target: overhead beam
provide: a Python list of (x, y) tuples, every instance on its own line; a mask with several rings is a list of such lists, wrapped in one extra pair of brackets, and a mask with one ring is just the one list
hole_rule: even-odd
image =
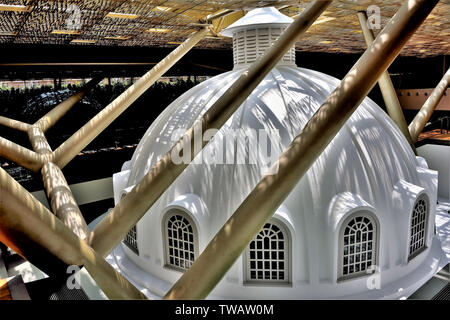
[(439, 0), (408, 0), (401, 7), (371, 45), (360, 58), (329, 97), (325, 101), (281, 156), (271, 169), (272, 175), (265, 175), (191, 266), (165, 295), (164, 299), (204, 299), (210, 293), (240, 255), (294, 188), (306, 172), (336, 135), (373, 87), (378, 79), (400, 52), (402, 48), (436, 5)]
[[(193, 145), (195, 131), (205, 132), (209, 129), (214, 128), (218, 129), (228, 120), (284, 55), (306, 31), (312, 24), (329, 5), (332, 1), (313, 1), (301, 14), (283, 33), (270, 49), (253, 63), (247, 69), (185, 134), (149, 171), (143, 178), (113, 209), (97, 226), (90, 234), (89, 243), (101, 255), (105, 256), (124, 238), (126, 234), (142, 217), (160, 196), (164, 192), (189, 164), (185, 162), (176, 165), (172, 158), (172, 154), (179, 154), (183, 150), (187, 150), (186, 146)], [(202, 149), (191, 147), (190, 162)], [(202, 141), (203, 148), (209, 141)]]
[(437, 86), (430, 95), (413, 120), (410, 124), (408, 128), (411, 136), (414, 142), (416, 142), (420, 134), (436, 108), (442, 98), (448, 87), (450, 82), (450, 68), (449, 68)]
[[(387, 70), (383, 72), (378, 80), (378, 82), (385, 104), (388, 113), (391, 118), (396, 124), (410, 145), (415, 154), (417, 154), (415, 148), (414, 143), (409, 132), (408, 128), (403, 112), (402, 108), (399, 101), (394, 87), (388, 72)], [(373, 30), (368, 27), (367, 19), (367, 15), (366, 11), (359, 11), (357, 14), (359, 21), (365, 40), (367, 47), (371, 46), (375, 38)]]

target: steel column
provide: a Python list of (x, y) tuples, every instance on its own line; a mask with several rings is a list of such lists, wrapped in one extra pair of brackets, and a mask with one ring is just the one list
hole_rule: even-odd
[(0, 117), (0, 125), (13, 129), (14, 129), (26, 132), (29, 128), (30, 125), (26, 123), (16, 120), (1, 116)]
[[(394, 87), (392, 83), (391, 79), (387, 70), (382, 74), (378, 80), (378, 82), (386, 107), (388, 113), (392, 120), (396, 123), (398, 127), (405, 137), (410, 145), (415, 154), (416, 152), (415, 147), (410, 134), (408, 128), (403, 112), (402, 108), (399, 101)], [(369, 29), (367, 22), (367, 15), (365, 11), (361, 11), (357, 13), (359, 21), (367, 45), (369, 48), (375, 39), (374, 34), (372, 29)]]
[(46, 157), (41, 156), (35, 152), (30, 150), (4, 138), (0, 137), (0, 157), (3, 157), (16, 163), (17, 164), (34, 172), (38, 172), (42, 166), (45, 161)]
[(444, 94), (445, 93), (450, 82), (450, 67), (444, 75), (442, 79), (421, 108), (409, 126), (409, 131), (412, 138), (415, 143), (419, 136)]
[(81, 240), (35, 198), (18, 183), (7, 174), (4, 170), (0, 168), (0, 240), (15, 251), (45, 272), (51, 274), (55, 272), (60, 275), (61, 267), (69, 265), (84, 265), (99, 286), (110, 299), (143, 299), (147, 298), (82, 240)]
[[(194, 263), (166, 294), (165, 299), (203, 299), (210, 293), (260, 230), (297, 184), (302, 177), (338, 132), (375, 84), (377, 80), (397, 56), (407, 41), (422, 23), (439, 0), (408, 0), (402, 6), (333, 92), (309, 121), (272, 168), (276, 174), (264, 176), (254, 189), (211, 241)], [(273, 169), (278, 167), (278, 171)]]
[[(54, 214), (80, 238), (84, 240), (88, 237), (90, 231), (79, 208), (68, 184), (62, 172), (55, 164), (50, 161), (46, 161), (41, 168), (41, 173), (46, 194)], [(52, 152), (51, 148), (41, 128), (36, 125), (33, 125), (28, 132), (29, 139), (35, 152), (38, 154), (51, 156)]]
[[(285, 31), (269, 50), (252, 64), (209, 109), (195, 125), (178, 141), (144, 177), (116, 206), (97, 226), (90, 234), (89, 243), (99, 254), (105, 256), (124, 238), (126, 234), (140, 219), (160, 196), (185, 169), (188, 163), (176, 164), (172, 160), (172, 152), (180, 154), (181, 150), (186, 150), (185, 146), (191, 144), (191, 149), (190, 161), (194, 158), (197, 153), (201, 151), (194, 148), (194, 131), (204, 132), (212, 128), (220, 128), (232, 115), (283, 56), (287, 50), (293, 46), (298, 39), (329, 5), (332, 1), (319, 1), (315, 0), (302, 13)], [(202, 141), (202, 148), (208, 141)]]

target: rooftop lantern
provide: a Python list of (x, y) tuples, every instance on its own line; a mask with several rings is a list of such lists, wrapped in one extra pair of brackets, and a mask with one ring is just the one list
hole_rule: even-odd
[[(269, 7), (255, 9), (249, 12), (241, 19), (232, 24), (221, 32), (222, 36), (233, 37), (233, 57), (235, 69), (247, 66), (256, 60), (259, 56), (263, 55), (268, 48), (277, 40), (282, 33), (294, 20), (280, 13), (276, 8)], [(295, 49), (293, 46), (283, 57), (280, 61), (278, 65), (288, 65), (295, 66)]]

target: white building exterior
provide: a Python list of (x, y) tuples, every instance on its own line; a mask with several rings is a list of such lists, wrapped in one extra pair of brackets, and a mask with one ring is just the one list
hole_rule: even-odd
[[(247, 250), (235, 263), (211, 294), (212, 298), (235, 299), (395, 298), (411, 294), (436, 272), (442, 252), (439, 239), (435, 234), (435, 218), (438, 178), (436, 171), (429, 170), (425, 160), (415, 156), (404, 137), (385, 112), (367, 97), (279, 208)], [(120, 271), (152, 297), (162, 297), (205, 247), (268, 170), (270, 163), (265, 151), (257, 144), (255, 135), (250, 134), (248, 144), (239, 139), (235, 144), (231, 138), (237, 129), (266, 133), (271, 144), (271, 159), (277, 159), (338, 84), (339, 80), (325, 74), (295, 66), (295, 52), (292, 48), (260, 84), (198, 156), (163, 194), (112, 254)], [(235, 69), (207, 80), (179, 97), (151, 125), (142, 139), (133, 156), (113, 178), (116, 204), (171, 147), (176, 130), (190, 128), (244, 71), (246, 66), (264, 52), (292, 20), (271, 8), (253, 10), (222, 33), (233, 37)], [(237, 165), (230, 155), (247, 161)], [(217, 161), (222, 153), (224, 162)]]

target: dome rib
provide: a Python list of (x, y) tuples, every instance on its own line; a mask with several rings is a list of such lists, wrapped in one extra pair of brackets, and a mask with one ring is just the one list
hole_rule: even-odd
[[(293, 122), (291, 118), (291, 115), (287, 107), (287, 104), (284, 91), (283, 88), (286, 84), (285, 79), (281, 73), (275, 68), (273, 69), (272, 69), (270, 73), (275, 82), (276, 83), (282, 99), (284, 102), (284, 107), (286, 111), (287, 118), (289, 122), (290, 125), (291, 141), (295, 138), (296, 134), (295, 135), (294, 129)], [(276, 79), (278, 75), (281, 79)], [(287, 92), (289, 91), (286, 87)], [(275, 76), (276, 73), (277, 76)]]

